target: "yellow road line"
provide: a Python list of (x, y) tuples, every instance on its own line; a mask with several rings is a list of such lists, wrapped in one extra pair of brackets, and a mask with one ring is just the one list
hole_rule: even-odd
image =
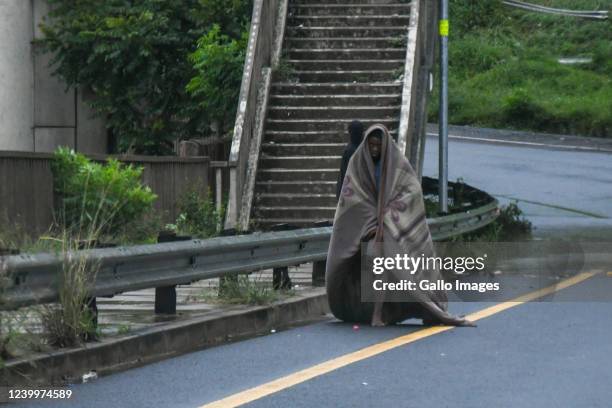
[[(370, 346), (362, 349), (324, 362), (269, 382), (204, 405), (199, 408), (223, 408), (236, 407), (259, 399), (309, 380), (354, 363), (433, 335), (452, 330), (454, 326), (434, 326)], [(545, 296), (579, 283), (595, 275), (595, 273), (582, 273), (553, 285), (518, 297), (512, 300), (492, 306), (466, 316), (467, 319), (474, 321), (480, 320), (508, 309)]]

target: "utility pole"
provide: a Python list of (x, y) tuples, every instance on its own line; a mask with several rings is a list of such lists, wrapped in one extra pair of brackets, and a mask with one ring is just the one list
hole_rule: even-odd
[(439, 24), (440, 46), (440, 93), (439, 116), (439, 174), (438, 178), (439, 186), (439, 213), (448, 213), (448, 37), (449, 31), (448, 8), (448, 0), (440, 0), (440, 19)]

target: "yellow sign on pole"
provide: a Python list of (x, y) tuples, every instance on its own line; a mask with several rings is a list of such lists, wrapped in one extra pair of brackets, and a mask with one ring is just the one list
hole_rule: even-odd
[(440, 36), (442, 36), (447, 37), (449, 34), (449, 20), (447, 19), (441, 19), (439, 23), (439, 32)]

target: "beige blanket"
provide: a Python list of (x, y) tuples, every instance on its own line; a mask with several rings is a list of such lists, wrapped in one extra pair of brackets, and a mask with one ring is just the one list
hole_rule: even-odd
[[(361, 244), (369, 230), (376, 229), (373, 248), (377, 256), (394, 256), (399, 250), (411, 256), (434, 256), (434, 249), (426, 218), (422, 192), (419, 180), (410, 164), (402, 154), (383, 125), (375, 125), (367, 130), (364, 142), (360, 144), (350, 161), (335, 215), (332, 235), (327, 259), (326, 284), (330, 308), (335, 317), (344, 321), (370, 323), (374, 303), (361, 301)], [(410, 291), (408, 302), (391, 301), (387, 298), (376, 298), (383, 301), (383, 321), (387, 324), (397, 323), (412, 317), (421, 318), (428, 322), (455, 325), (470, 324), (466, 320), (453, 316), (447, 312), (447, 297), (445, 291)], [(383, 130), (379, 192), (377, 192), (375, 181), (375, 167), (369, 151), (367, 140), (372, 131), (377, 128)], [(439, 270), (429, 271), (420, 270), (408, 277), (413, 280), (426, 279), (433, 280), (442, 279)], [(393, 279), (402, 279), (406, 277), (405, 273), (394, 271)]]

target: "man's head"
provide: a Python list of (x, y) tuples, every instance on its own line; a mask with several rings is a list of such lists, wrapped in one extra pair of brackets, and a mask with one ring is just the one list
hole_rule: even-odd
[(349, 125), (348, 132), (349, 130), (350, 140), (353, 145), (358, 146), (362, 142), (364, 133), (364, 127), (362, 122), (357, 120), (353, 120)]
[(369, 151), (373, 161), (379, 160), (381, 155), (382, 145), (383, 131), (380, 129), (375, 129), (368, 134), (367, 140)]

